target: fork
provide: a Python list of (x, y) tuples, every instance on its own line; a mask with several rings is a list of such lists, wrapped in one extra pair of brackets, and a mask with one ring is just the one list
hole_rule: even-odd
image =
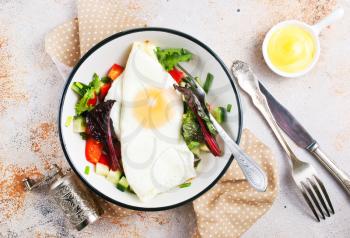
[(322, 181), (318, 177), (315, 169), (309, 164), (297, 158), (297, 157), (291, 149), (288, 143), (283, 135), (268, 106), (267, 100), (260, 90), (258, 80), (248, 65), (241, 61), (234, 61), (232, 68), (232, 72), (234, 76), (243, 90), (250, 95), (253, 103), (264, 117), (271, 128), (282, 147), (285, 151), (290, 159), (292, 164), (292, 176), (299, 189), (300, 189), (304, 198), (317, 220), (320, 221), (320, 216), (324, 219), (334, 213), (333, 207), (326, 189)]
[(258, 191), (262, 192), (266, 191), (267, 187), (267, 177), (265, 173), (259, 166), (256, 162), (243, 152), (243, 151), (229, 135), (225, 131), (208, 110), (206, 104), (206, 94), (202, 87), (199, 84), (182, 66), (178, 64), (177, 66), (180, 70), (184, 72), (186, 76), (190, 79), (188, 81), (194, 90), (195, 95), (199, 101), (202, 107), (205, 111), (209, 117), (214, 126), (218, 132), (218, 133), (229, 149), (234, 156), (234, 157), (250, 185)]

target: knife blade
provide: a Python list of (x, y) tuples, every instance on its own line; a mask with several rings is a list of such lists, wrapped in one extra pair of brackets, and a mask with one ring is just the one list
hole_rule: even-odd
[(296, 119), (288, 110), (275, 99), (263, 85), (259, 82), (260, 89), (265, 96), (268, 102), (269, 107), (279, 126), (298, 146), (306, 149), (309, 147), (313, 146), (316, 142), (306, 130)]
[(259, 82), (259, 87), (261, 91), (265, 96), (267, 100), (270, 109), (279, 127), (300, 147), (304, 148), (320, 161), (326, 168), (340, 183), (344, 188), (346, 192), (350, 195), (350, 176), (345, 172), (338, 167), (321, 149), (317, 142), (306, 130), (288, 110), (274, 98), (264, 86)]

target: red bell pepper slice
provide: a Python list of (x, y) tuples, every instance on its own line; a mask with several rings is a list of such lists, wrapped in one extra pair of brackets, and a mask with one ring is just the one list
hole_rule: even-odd
[(98, 162), (107, 166), (110, 167), (109, 159), (103, 152), (100, 157)]
[(91, 163), (95, 164), (98, 162), (99, 162), (101, 155), (102, 155), (103, 147), (102, 143), (101, 143), (96, 140), (92, 138), (88, 138), (86, 141), (86, 144), (85, 153), (87, 161), (91, 162)]
[(181, 82), (184, 77), (184, 73), (176, 68), (174, 67), (172, 70), (168, 71), (168, 72), (178, 84)]
[(115, 80), (123, 71), (125, 69), (121, 66), (117, 64), (114, 64), (109, 70), (107, 75), (109, 79), (110, 78), (111, 80)]
[(90, 106), (95, 106), (97, 103), (97, 97), (94, 93), (94, 97), (90, 98), (87, 102), (87, 105)]
[(101, 101), (103, 101), (108, 92), (111, 87), (111, 83), (109, 82), (110, 83), (106, 83), (101, 87), (100, 91), (100, 95), (99, 96)]

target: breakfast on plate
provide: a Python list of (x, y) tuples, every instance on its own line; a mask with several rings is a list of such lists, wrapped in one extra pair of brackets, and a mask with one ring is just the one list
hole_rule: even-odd
[[(79, 96), (75, 108), (76, 116), (67, 118), (66, 127), (73, 123), (73, 130), (81, 135), (82, 139), (86, 140), (85, 151), (86, 159), (90, 164), (85, 167), (85, 174), (89, 175), (92, 163), (96, 174), (103, 176), (120, 190), (135, 193), (141, 201), (148, 201), (158, 194), (168, 191), (177, 187), (181, 188), (190, 187), (192, 178), (196, 177), (196, 168), (200, 161), (201, 153), (211, 153), (215, 156), (221, 156), (223, 152), (217, 141), (217, 131), (209, 117), (209, 111), (220, 124), (226, 120), (226, 113), (231, 111), (231, 103), (224, 107), (215, 107), (208, 104), (203, 106), (197, 99), (191, 79), (201, 83), (199, 78), (194, 78), (181, 70), (176, 66), (181, 62), (189, 62), (192, 58), (192, 53), (186, 49), (174, 48), (161, 49), (148, 41), (133, 43), (125, 67), (115, 63), (109, 70), (106, 76), (101, 78), (95, 73), (90, 83), (73, 82), (71, 88)], [(214, 76), (208, 72), (206, 80), (201, 85), (207, 94), (213, 82)]]

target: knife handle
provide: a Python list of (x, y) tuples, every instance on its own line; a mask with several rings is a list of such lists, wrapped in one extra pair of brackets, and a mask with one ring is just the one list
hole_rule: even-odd
[(309, 147), (310, 152), (319, 160), (334, 177), (338, 179), (338, 180), (344, 188), (346, 192), (350, 195), (350, 177), (347, 173), (342, 170), (330, 159), (329, 159), (327, 155), (322, 151), (317, 143), (315, 143), (310, 149)]

